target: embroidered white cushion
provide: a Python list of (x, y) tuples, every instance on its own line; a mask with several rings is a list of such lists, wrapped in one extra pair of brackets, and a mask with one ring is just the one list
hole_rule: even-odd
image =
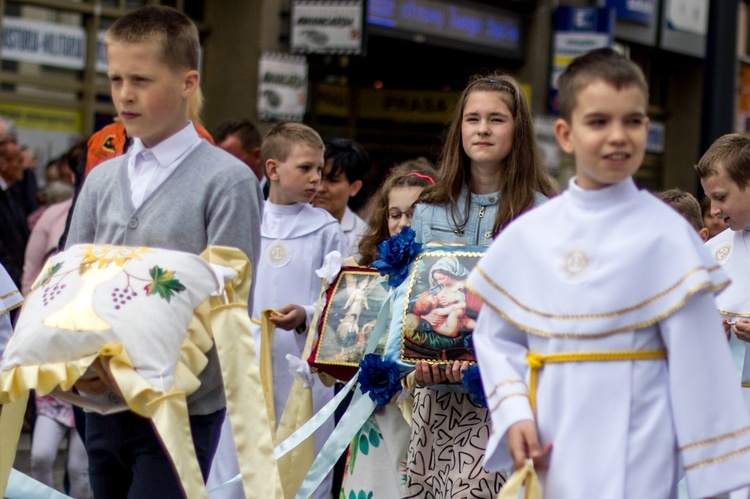
[(50, 258), (26, 300), (14, 334), (6, 350), (0, 369), (7, 370), (17, 366), (40, 365), (76, 360), (96, 353), (107, 344), (123, 344), (136, 370), (154, 389), (165, 392), (172, 386), (181, 346), (195, 308), (211, 295), (223, 293), (224, 273), (229, 277), (237, 276), (233, 270), (211, 265), (197, 255), (171, 250), (101, 245), (77, 245)]

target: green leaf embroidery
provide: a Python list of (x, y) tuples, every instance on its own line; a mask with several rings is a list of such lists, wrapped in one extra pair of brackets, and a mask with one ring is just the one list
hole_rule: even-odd
[(172, 296), (176, 293), (183, 292), (186, 288), (179, 280), (174, 277), (174, 271), (166, 271), (158, 266), (154, 266), (149, 271), (153, 281), (144, 287), (145, 290), (148, 296), (156, 294), (170, 302)]
[(41, 283), (41, 286), (44, 286), (54, 275), (54, 274), (58, 272), (62, 266), (62, 262), (58, 262), (50, 267), (48, 270), (47, 274)]
[(369, 443), (368, 439), (366, 435), (360, 434), (359, 437), (359, 448), (361, 453), (365, 455), (368, 455), (369, 451)]
[(372, 429), (371, 427), (369, 434), (369, 438), (370, 444), (374, 447), (379, 447), (380, 439), (382, 437), (377, 429), (373, 427)]

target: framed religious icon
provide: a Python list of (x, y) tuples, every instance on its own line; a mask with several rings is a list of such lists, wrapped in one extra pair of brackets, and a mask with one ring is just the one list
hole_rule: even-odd
[[(318, 325), (318, 338), (308, 361), (311, 366), (338, 379), (348, 380), (356, 373), (368, 342), (373, 331), (383, 304), (386, 300), (390, 289), (387, 282), (387, 276), (381, 276), (376, 269), (364, 267), (344, 267), (328, 288), (326, 300)], [(383, 338), (375, 352), (383, 354), (385, 338)]]
[(484, 247), (457, 246), (423, 250), (416, 259), (409, 276), (401, 329), (401, 360), (407, 363), (413, 363), (419, 360), (448, 365), (456, 360), (474, 362), (475, 358), (471, 338), (482, 303), (480, 299), (466, 287), (466, 279), (484, 253)]

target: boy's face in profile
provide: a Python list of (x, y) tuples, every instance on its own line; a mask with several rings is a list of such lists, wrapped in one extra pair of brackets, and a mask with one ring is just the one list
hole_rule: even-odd
[(629, 178), (638, 170), (644, 157), (648, 126), (645, 97), (641, 89), (634, 85), (619, 89), (598, 78), (582, 88), (576, 96), (576, 104), (569, 121), (557, 119), (555, 130), (558, 141), (566, 153), (575, 155), (578, 185), (585, 189), (600, 189)]
[(309, 203), (316, 193), (321, 181), (324, 162), (323, 155), (323, 150), (302, 143), (294, 144), (286, 160), (282, 162), (270, 158), (266, 164), (267, 174), (271, 184), (268, 200), (275, 204)]
[(727, 226), (736, 232), (750, 226), (750, 182), (744, 186), (744, 190), (728, 177), (722, 166), (718, 165), (718, 173), (701, 179), (701, 183), (706, 195), (711, 200), (710, 214), (718, 217)]
[(151, 148), (181, 130), (187, 123), (187, 101), (197, 88), (199, 77), (196, 70), (176, 71), (162, 61), (162, 48), (156, 40), (147, 42), (125, 43), (114, 42), (107, 45), (108, 71), (111, 87), (112, 100), (129, 136), (140, 138), (146, 147)]

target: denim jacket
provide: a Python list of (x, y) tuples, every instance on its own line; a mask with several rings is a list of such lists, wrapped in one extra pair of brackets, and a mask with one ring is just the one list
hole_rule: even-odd
[[(416, 241), (426, 244), (433, 241), (451, 244), (459, 244), (489, 246), (493, 241), (493, 228), (499, 200), (499, 192), (481, 195), (469, 193), (465, 187), (458, 201), (459, 215), (457, 220), (464, 220), (465, 200), (467, 194), (471, 196), (468, 221), (465, 227), (461, 230), (456, 229), (453, 225), (451, 210), (447, 205), (436, 205), (420, 204), (416, 207), (411, 227), (416, 232)], [(538, 206), (547, 199), (543, 194), (536, 193), (534, 206)]]

